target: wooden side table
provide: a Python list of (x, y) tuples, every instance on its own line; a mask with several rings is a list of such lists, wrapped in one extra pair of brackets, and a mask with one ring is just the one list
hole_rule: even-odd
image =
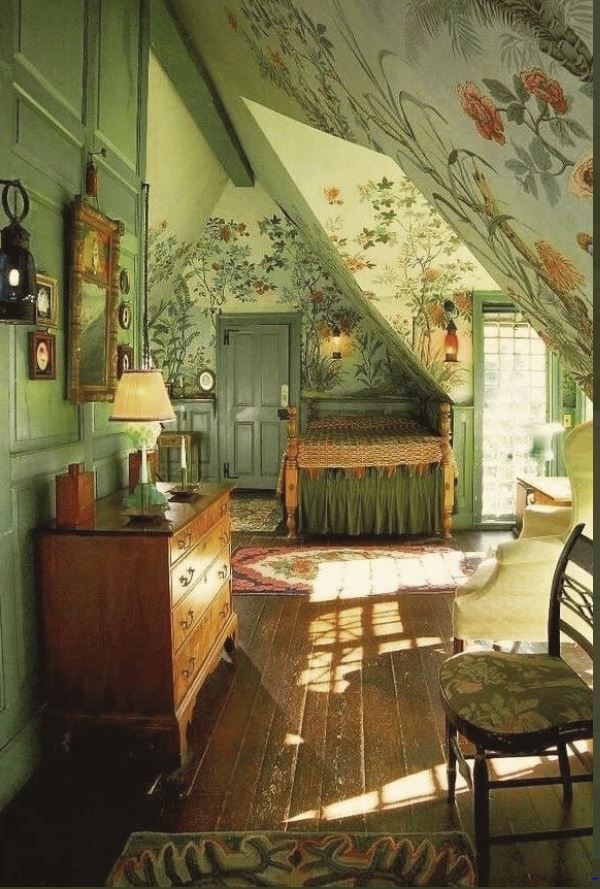
[(559, 506), (572, 506), (571, 486), (568, 477), (546, 477), (524, 476), (517, 478), (515, 512), (516, 519), (515, 524), (515, 532), (521, 532), (525, 507), (531, 503)]
[[(165, 481), (174, 481), (171, 478), (169, 452), (172, 449), (177, 449), (180, 455), (182, 441), (184, 441), (188, 460), (189, 479), (193, 482), (199, 482), (199, 442), (200, 436), (198, 432), (184, 431), (162, 432), (158, 437), (159, 458), (160, 460), (160, 452), (166, 450), (166, 470)], [(179, 459), (176, 466), (180, 466)]]

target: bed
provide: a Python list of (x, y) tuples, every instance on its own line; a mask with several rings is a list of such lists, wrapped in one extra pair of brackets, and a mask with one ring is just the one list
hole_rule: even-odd
[(287, 420), (288, 437), (282, 470), (281, 486), (284, 498), (288, 535), (294, 538), (298, 532), (316, 534), (440, 534), (445, 538), (450, 538), (454, 500), (455, 460), (450, 444), (450, 403), (431, 402), (420, 415), (408, 415), (370, 403), (364, 413), (353, 411), (320, 416), (313, 401), (306, 406), (305, 430), (299, 433), (299, 409), (292, 405), (281, 414)]

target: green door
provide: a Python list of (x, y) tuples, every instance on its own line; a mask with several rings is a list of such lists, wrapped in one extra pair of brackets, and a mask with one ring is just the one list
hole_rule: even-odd
[(259, 489), (275, 489), (285, 445), (285, 424), (278, 416), (278, 410), (282, 403), (282, 386), (290, 387), (289, 328), (287, 324), (245, 324), (238, 327), (225, 326), (223, 330), (222, 359), (224, 402), (219, 398), (219, 410), (226, 412), (222, 439), (222, 479), (233, 478), (240, 488)]

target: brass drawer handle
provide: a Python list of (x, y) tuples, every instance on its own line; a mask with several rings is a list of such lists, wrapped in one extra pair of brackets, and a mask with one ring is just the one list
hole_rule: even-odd
[(181, 627), (185, 630), (190, 629), (193, 623), (194, 613), (194, 609), (189, 609), (187, 613), (187, 618), (180, 621)]
[(179, 581), (182, 587), (186, 587), (192, 582), (193, 576), (195, 572), (195, 568), (191, 567), (187, 567), (187, 574), (180, 575)]
[(182, 550), (190, 547), (192, 542), (192, 532), (188, 531), (185, 536), (179, 537), (177, 542), (179, 550)]
[(229, 605), (230, 604), (226, 603), (219, 613), (219, 617), (222, 619), (226, 618), (227, 615), (229, 610)]
[(189, 660), (188, 668), (183, 670), (182, 674), (186, 679), (193, 673), (196, 657), (192, 656)]
[(227, 578), (229, 571), (229, 566), (225, 564), (224, 564), (222, 568), (218, 571), (218, 577), (223, 580)]

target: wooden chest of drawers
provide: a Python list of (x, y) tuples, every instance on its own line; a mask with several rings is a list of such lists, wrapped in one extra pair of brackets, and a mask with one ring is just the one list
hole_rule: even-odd
[(130, 523), (122, 513), (122, 493), (98, 502), (94, 527), (73, 529), (46, 528), (39, 532), (39, 576), (42, 595), (45, 693), (52, 714), (67, 726), (79, 723), (114, 724), (149, 735), (152, 744), (164, 753), (185, 759), (188, 748), (187, 731), (199, 689), (219, 658), (222, 647), (232, 650), (238, 625), (231, 598), (229, 487), (203, 485), (201, 497), (190, 503), (172, 503), (163, 524)]

